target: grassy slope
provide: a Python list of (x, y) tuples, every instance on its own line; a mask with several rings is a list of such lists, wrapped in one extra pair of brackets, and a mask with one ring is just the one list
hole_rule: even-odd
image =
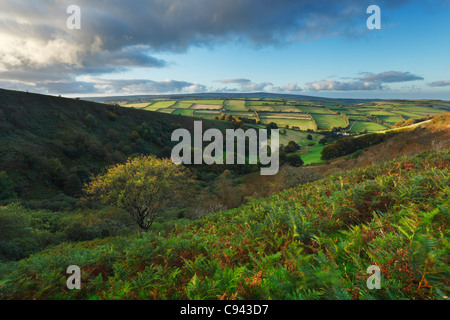
[[(195, 222), (179, 222), (147, 233), (129, 237), (63, 245), (19, 262), (0, 266), (0, 291), (4, 293), (3, 298), (41, 299), (48, 298), (103, 299), (216, 299), (220, 298), (255, 299), (433, 299), (448, 296), (449, 211), (450, 153), (449, 149), (438, 152), (433, 152), (335, 175), (323, 180), (279, 193), (267, 199), (252, 202), (240, 208), (217, 213)], [(65, 284), (66, 278), (65, 269), (72, 264), (80, 266), (83, 272), (83, 288), (78, 291), (67, 291)], [(382, 290), (368, 290), (366, 269), (372, 265), (380, 266), (382, 274)]]
[[(96, 103), (14, 91), (0, 90), (0, 171), (6, 171), (16, 184), (24, 187), (22, 196), (28, 199), (41, 199), (59, 194), (62, 190), (53, 184), (46, 171), (52, 169), (42, 163), (54, 158), (59, 159), (68, 171), (78, 165), (82, 165), (95, 172), (117, 160), (121, 161), (131, 153), (141, 153), (156, 154), (166, 146), (171, 146), (170, 137), (171, 133), (178, 125), (192, 131), (194, 121), (199, 119), (113, 106)], [(147, 140), (130, 141), (130, 134), (144, 122), (153, 130)], [(204, 127), (217, 127), (222, 130), (230, 125), (224, 122), (204, 121)], [(77, 146), (78, 157), (72, 158), (64, 153), (69, 146)], [(116, 119), (111, 118), (110, 112), (117, 115)]]

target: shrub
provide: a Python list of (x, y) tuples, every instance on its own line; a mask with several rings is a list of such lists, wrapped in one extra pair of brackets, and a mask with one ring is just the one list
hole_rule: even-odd
[(117, 114), (113, 112), (109, 112), (108, 115), (108, 119), (111, 121), (116, 121), (118, 117), (118, 115)]
[(17, 195), (14, 191), (14, 185), (13, 181), (9, 178), (7, 173), (3, 171), (1, 172), (0, 173), (0, 200), (4, 200), (17, 197)]
[(304, 164), (303, 160), (302, 160), (300, 155), (296, 154), (290, 154), (287, 156), (287, 160), (288, 164), (294, 167), (299, 167), (303, 165)]
[(117, 165), (110, 168), (105, 174), (97, 176), (86, 188), (87, 194), (94, 199), (100, 199), (103, 203), (116, 206), (125, 209), (131, 216), (136, 223), (144, 230), (148, 230), (151, 226), (158, 215), (165, 209), (172, 206), (189, 201), (190, 188), (194, 183), (188, 172), (184, 167), (178, 166), (167, 159), (158, 159), (153, 156), (141, 156), (133, 159), (130, 159), (124, 164)]

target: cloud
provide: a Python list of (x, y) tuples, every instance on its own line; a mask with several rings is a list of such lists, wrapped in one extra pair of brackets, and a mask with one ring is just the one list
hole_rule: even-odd
[(259, 83), (255, 83), (251, 82), (252, 83), (246, 83), (241, 85), (241, 91), (246, 92), (264, 91), (266, 87), (274, 85), (272, 83), (268, 82)]
[(377, 74), (370, 74), (363, 78), (364, 81), (369, 81), (387, 83), (404, 82), (420, 80), (424, 80), (424, 78), (410, 73), (411, 72), (406, 72), (388, 71), (390, 72), (385, 72)]
[(91, 77), (85, 78), (96, 87), (97, 92), (103, 92), (109, 94), (120, 92), (124, 94), (138, 94), (147, 93), (151, 94), (168, 93), (179, 93), (186, 92), (190, 93), (197, 92), (204, 92), (205, 87), (191, 82), (171, 80), (169, 79), (161, 81), (125, 79), (103, 79)]
[(441, 81), (438, 81), (430, 83), (429, 86), (434, 87), (439, 87), (450, 86), (450, 80), (445, 80)]
[(344, 81), (326, 80), (307, 83), (308, 88), (313, 91), (351, 91), (374, 90), (383, 90), (387, 88), (384, 84), (387, 83), (396, 83), (413, 81), (418, 80), (422, 80), (425, 78), (412, 74), (408, 72), (388, 71), (386, 72), (375, 74), (365, 72), (361, 74), (366, 76), (354, 79), (353, 81)]
[[(361, 14), (371, 1), (367, 0), (324, 1), (308, 0), (286, 0), (282, 1), (264, 0), (215, 1), (209, 0), (116, 0), (102, 1), (80, 0), (75, 1), (81, 9), (81, 30), (68, 30), (66, 26), (66, 9), (75, 3), (71, 0), (43, 0), (0, 1), (0, 80), (55, 82), (55, 88), (80, 76), (122, 72), (132, 68), (162, 68), (167, 66), (166, 62), (154, 57), (159, 52), (184, 52), (194, 46), (209, 46), (230, 41), (238, 41), (259, 46), (273, 45), (354, 32), (360, 25)], [(380, 0), (378, 4), (387, 8), (407, 4), (407, 0), (396, 1)], [(245, 83), (249, 90), (264, 89), (268, 84)]]
[(382, 86), (379, 82), (361, 81), (349, 81), (349, 82), (330, 80), (325, 80), (323, 81), (319, 81), (315, 82), (307, 83), (308, 88), (313, 91), (346, 91), (367, 90), (381, 90)]
[[(274, 85), (270, 82), (266, 82), (258, 83), (253, 82), (249, 79), (241, 78), (233, 78), (231, 79), (227, 79), (215, 81), (225, 84), (233, 84), (238, 86), (240, 92), (248, 92), (265, 91), (266, 87)], [(231, 92), (238, 91), (237, 88), (231, 88), (224, 87), (226, 88), (218, 88), (218, 91), (223, 92)]]
[(216, 81), (225, 84), (244, 84), (251, 83), (251, 80), (247, 79), (239, 78), (236, 78), (232, 79), (228, 79)]
[(297, 92), (302, 91), (304, 90), (300, 87), (299, 87), (297, 83), (291, 83), (283, 87), (284, 90), (292, 92)]
[(148, 94), (183, 93), (199, 93), (207, 91), (207, 87), (201, 84), (184, 81), (169, 80), (157, 81), (141, 79), (105, 79), (89, 76), (82, 79), (84, 80), (62, 81), (44, 81), (33, 83), (28, 83), (17, 81), (10, 81), (0, 80), (0, 86), (16, 90), (38, 92), (50, 94), (81, 94), (86, 95), (90, 94), (123, 95)]

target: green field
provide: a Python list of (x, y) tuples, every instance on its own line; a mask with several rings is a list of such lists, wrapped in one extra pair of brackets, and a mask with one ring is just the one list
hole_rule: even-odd
[(283, 126), (288, 125), (291, 127), (297, 127), (305, 131), (309, 129), (314, 130), (315, 130), (315, 126), (313, 121), (309, 120), (304, 120), (288, 119), (274, 118), (270, 118), (260, 117), (262, 123), (267, 123), (274, 122), (278, 124), (278, 126)]
[(360, 132), (364, 130), (366, 130), (369, 132), (376, 132), (390, 129), (386, 127), (380, 124), (379, 124), (372, 122), (367, 122), (357, 121), (353, 126), (351, 131), (354, 132)]
[(246, 111), (247, 109), (245, 100), (225, 100), (224, 105), (225, 109), (228, 111)]
[(286, 103), (279, 101), (270, 101), (262, 100), (260, 101), (247, 101), (246, 106), (250, 107), (251, 106), (266, 106), (279, 105), (283, 105)]
[[(282, 129), (281, 128), (279, 137), (280, 144), (287, 145), (291, 141), (295, 141), (298, 145), (302, 146), (306, 146), (311, 143), (318, 143), (320, 139), (322, 139), (324, 136), (320, 134), (315, 133), (309, 133), (305, 132), (287, 129), (285, 134), (281, 134)], [(313, 138), (313, 140), (308, 140), (307, 137), (310, 134)]]
[(121, 106), (129, 108), (142, 109), (144, 109), (150, 105), (151, 105), (151, 102), (147, 102), (145, 103), (136, 103), (126, 104), (122, 104)]
[(297, 113), (300, 111), (294, 106), (283, 106), (285, 105), (275, 106), (275, 105), (271, 108), (276, 112), (288, 112)]
[(173, 106), (176, 102), (174, 101), (162, 101), (160, 102), (156, 102), (152, 104), (145, 108), (147, 110), (155, 111), (161, 109), (165, 109)]
[(222, 105), (224, 104), (224, 100), (187, 100), (183, 101), (183, 102), (187, 103), (203, 105)]
[(401, 106), (397, 107), (402, 111), (412, 112), (421, 115), (419, 116), (433, 115), (438, 114), (443, 112), (443, 110), (431, 108), (430, 107), (418, 106)]
[(196, 117), (207, 119), (211, 119), (216, 116), (220, 116), (221, 114), (221, 112), (219, 111), (206, 111), (204, 110), (198, 111), (195, 110), (193, 116)]
[(378, 118), (384, 122), (392, 124), (395, 124), (396, 122), (404, 120), (402, 117), (393, 115), (386, 115), (382, 116), (377, 116)]
[(330, 111), (329, 111), (322, 107), (318, 107), (302, 106), (295, 106), (301, 111), (302, 111), (306, 113), (323, 114), (330, 114)]
[(312, 115), (315, 120), (317, 124), (319, 129), (328, 129), (334, 127), (339, 127), (343, 128), (347, 127), (347, 125), (345, 121), (342, 117), (338, 115), (316, 114), (312, 114)]
[[(334, 128), (345, 128), (349, 130), (347, 123), (343, 117), (332, 113), (337, 112), (348, 116), (350, 124), (355, 123), (350, 132), (360, 132), (364, 130), (375, 132), (390, 129), (385, 126), (375, 123), (371, 116), (376, 117), (382, 122), (392, 126), (399, 121), (420, 118), (427, 115), (434, 115), (450, 110), (450, 102), (443, 101), (421, 100), (375, 101), (362, 103), (355, 100), (339, 100), (335, 99), (323, 100), (306, 99), (256, 98), (217, 99), (213, 98), (203, 99), (186, 99), (185, 98), (153, 98), (144, 103), (142, 99), (126, 101), (123, 97), (116, 102), (125, 107), (185, 115), (210, 119), (223, 113), (231, 115), (236, 118), (258, 119), (256, 113), (263, 124), (274, 122), (280, 127), (288, 126), (297, 128), (301, 130), (328, 131)], [(305, 115), (312, 115), (317, 124), (304, 118)], [(107, 103), (115, 102), (111, 100)]]
[(300, 152), (302, 160), (303, 160), (305, 165), (311, 164), (318, 163), (322, 162), (321, 157), (321, 153), (324, 147), (324, 146), (320, 144), (316, 144), (316, 145), (303, 150)]
[(188, 109), (176, 109), (176, 110), (172, 112), (172, 114), (177, 115), (189, 116), (193, 117), (194, 115), (194, 110)]
[(156, 111), (164, 113), (169, 113), (169, 114), (173, 113), (176, 109), (170, 108), (166, 108), (164, 109), (160, 109)]
[(179, 109), (189, 109), (193, 104), (193, 103), (182, 101), (178, 101), (171, 107)]
[(271, 106), (249, 106), (251, 107), (246, 107), (253, 111), (262, 112), (275, 112), (275, 109)]

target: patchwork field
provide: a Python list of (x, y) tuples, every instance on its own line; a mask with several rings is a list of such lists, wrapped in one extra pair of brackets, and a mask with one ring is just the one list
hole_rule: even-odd
[(369, 132), (376, 132), (386, 130), (390, 128), (383, 126), (383, 125), (372, 122), (366, 122), (358, 121), (355, 123), (350, 125), (352, 126), (351, 132), (362, 132), (360, 131), (366, 130)]
[(142, 109), (146, 108), (148, 106), (152, 104), (150, 103), (146, 102), (148, 103), (130, 103), (132, 104), (125, 103), (121, 104), (121, 106), (129, 108)]
[(312, 115), (317, 124), (318, 128), (324, 130), (329, 128), (338, 127), (344, 128), (347, 127), (347, 123), (345, 121), (342, 117), (338, 115), (324, 114), (314, 114)]
[(195, 110), (187, 109), (177, 109), (171, 113), (175, 115), (180, 115), (193, 117), (194, 115)]
[(195, 104), (190, 107), (190, 108), (194, 110), (220, 110), (224, 107), (221, 105), (215, 105), (199, 104)]
[(143, 109), (148, 110), (153, 110), (155, 111), (161, 109), (165, 109), (173, 106), (176, 102), (174, 101), (163, 101), (161, 102), (156, 102), (147, 106), (147, 107)]
[(393, 128), (396, 122), (413, 119), (417, 119), (450, 111), (450, 102), (444, 101), (418, 100), (406, 101), (377, 101), (359, 102), (355, 100), (315, 99), (248, 98), (220, 99), (203, 98), (196, 99), (180, 97), (176, 98), (172, 97), (129, 100), (123, 97), (119, 100), (107, 100), (108, 104), (118, 104), (123, 107), (140, 109), (208, 119), (212, 119), (223, 114), (231, 115), (242, 120), (248, 119), (264, 126), (272, 121), (280, 127), (288, 126), (292, 129), (306, 131), (329, 131), (334, 128), (341, 128), (349, 133), (376, 132)]
[(224, 106), (227, 111), (245, 111), (247, 110), (246, 105), (246, 101), (244, 100), (227, 100), (224, 102)]
[(193, 104), (194, 103), (179, 101), (177, 101), (173, 106), (173, 108), (184, 109), (189, 109)]

